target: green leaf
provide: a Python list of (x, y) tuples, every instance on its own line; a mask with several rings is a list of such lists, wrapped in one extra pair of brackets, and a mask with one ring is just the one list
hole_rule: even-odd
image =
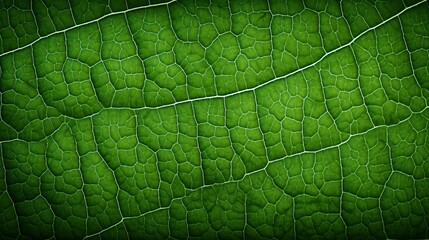
[(274, 239), (308, 238), (349, 239), (429, 239), (429, 8), (425, 0), (383, 1), (258, 1), (254, 0), (214, 1), (159, 1), (74, 1), (1, 1), (0, 11), (0, 239), (142, 239)]

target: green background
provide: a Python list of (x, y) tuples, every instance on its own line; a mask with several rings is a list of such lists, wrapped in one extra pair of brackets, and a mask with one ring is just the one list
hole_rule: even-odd
[(181, 239), (266, 239), (317, 238), (340, 239), (429, 238), (429, 7), (427, 1), (312, 1), (255, 1), (180, 0), (176, 2), (134, 1), (35, 1), (0, 1), (0, 238), (39, 239), (112, 239), (116, 238)]

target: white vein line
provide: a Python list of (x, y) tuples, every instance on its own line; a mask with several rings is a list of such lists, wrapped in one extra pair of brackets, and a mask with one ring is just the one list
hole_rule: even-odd
[(26, 48), (44, 39), (56, 34), (63, 33), (67, 32), (67, 31), (94, 23), (102, 20), (108, 17), (116, 15), (125, 14), (125, 13), (137, 10), (161, 6), (165, 6), (177, 1), (178, 0), (169, 0), (171, 1), (161, 3), (151, 4), (137, 7), (116, 12), (112, 12), (104, 15), (98, 18), (85, 22), (75, 25), (65, 29), (53, 32), (43, 36), (41, 36), (35, 40), (22, 46), (6, 52), (0, 54), (0, 57), (13, 53)]
[[(424, 0), (412, 5), (405, 8), (401, 11), (387, 19), (372, 27), (367, 29), (359, 34), (349, 42), (337, 48), (330, 51), (325, 54), (320, 58), (314, 62), (301, 68), (295, 70), (282, 76), (276, 77), (272, 79), (260, 84), (253, 87), (222, 95), (218, 95), (201, 97), (189, 99), (184, 100), (166, 104), (159, 106), (146, 106), (135, 108), (131, 108), (132, 110), (153, 109), (160, 109), (180, 104), (203, 100), (223, 98), (234, 96), (243, 93), (253, 91), (264, 86), (277, 81), (294, 75), (305, 70), (315, 66), (327, 57), (347, 47), (351, 46), (354, 42), (367, 33), (376, 29), (396, 18), (408, 10), (428, 1)], [(127, 109), (129, 108), (117, 107), (110, 108), (103, 108), (106, 109)]]
[[(208, 188), (215, 186), (221, 186), (227, 184), (237, 184), (245, 179), (245, 178), (258, 173), (266, 170), (268, 166), (274, 163), (287, 160), (304, 154), (315, 154), (337, 148), (339, 148), (343, 145), (348, 144), (350, 140), (356, 137), (362, 136), (370, 132), (380, 130), (384, 130), (386, 135), (391, 127), (395, 127), (403, 123), (408, 121), (412, 116), (412, 115), (405, 119), (404, 119), (397, 123), (390, 125), (380, 125), (369, 129), (365, 131), (360, 133), (352, 134), (344, 141), (334, 145), (330, 146), (317, 150), (308, 150), (284, 156), (270, 161), (262, 168), (248, 172), (238, 179), (230, 180), (226, 182), (218, 182), (210, 184), (204, 184), (200, 186), (193, 189), (185, 189), (191, 193), (193, 193)], [(169, 206), (161, 207), (154, 209), (148, 211), (135, 216), (130, 216), (124, 217), (119, 221), (106, 228), (92, 234), (83, 238), (85, 239), (99, 235), (104, 232), (118, 226), (126, 220), (130, 220), (137, 219), (156, 212), (165, 210), (169, 210), (174, 200), (182, 200), (190, 195), (186, 194), (185, 195), (171, 199)], [(295, 223), (294, 225), (294, 234), (296, 234)], [(428, 107), (421, 111), (422, 112), (429, 108)], [(244, 211), (245, 214), (248, 211)]]

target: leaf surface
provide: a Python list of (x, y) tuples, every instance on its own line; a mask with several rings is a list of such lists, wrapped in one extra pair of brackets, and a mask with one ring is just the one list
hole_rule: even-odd
[(176, 239), (215, 239), (400, 238), (429, 238), (429, 10), (427, 1), (235, 1), (89, 1), (58, 1), (38, 0), (0, 3), (0, 237), (16, 239), (121, 239), (125, 238)]

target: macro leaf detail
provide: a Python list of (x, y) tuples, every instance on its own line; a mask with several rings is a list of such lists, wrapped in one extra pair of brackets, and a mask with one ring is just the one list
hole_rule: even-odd
[(369, 1), (365, 0), (323, 1), (234, 0), (226, 1), (133, 1), (37, 1), (2, 1), (0, 7), (0, 239), (143, 239), (305, 239), (309, 238), (370, 239), (429, 239), (429, 7), (427, 1)]

